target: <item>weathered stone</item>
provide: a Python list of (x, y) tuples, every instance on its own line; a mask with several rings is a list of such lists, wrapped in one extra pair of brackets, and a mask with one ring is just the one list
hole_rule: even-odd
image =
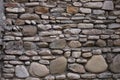
[(68, 65), (68, 67), (71, 71), (79, 73), (85, 73), (86, 72), (83, 65), (82, 65), (75, 63), (73, 64)]
[(29, 77), (24, 80), (41, 80), (39, 78)]
[(81, 55), (81, 51), (75, 51), (73, 52), (72, 53), (72, 57), (77, 58), (79, 58)]
[(59, 73), (64, 73), (65, 69), (66, 71), (67, 62), (66, 58), (62, 57), (58, 57), (60, 58), (56, 58), (55, 60), (51, 61), (50, 66), (50, 70), (51, 74), (57, 74), (55, 73), (61, 74)]
[(55, 77), (53, 75), (49, 75), (45, 77), (44, 80), (55, 80)]
[(79, 29), (64, 29), (64, 33), (69, 34), (74, 34), (75, 35), (80, 33), (82, 31)]
[(98, 54), (98, 55), (102, 54), (102, 53), (101, 49), (95, 49), (97, 50), (93, 50), (92, 53), (96, 55)]
[(86, 53), (82, 53), (82, 55), (84, 58), (88, 58), (92, 56), (92, 53), (88, 52)]
[(120, 39), (116, 39), (118, 40), (114, 40), (114, 45), (116, 46), (120, 46)]
[(106, 12), (103, 10), (93, 10), (93, 14), (99, 14), (97, 15), (103, 14)]
[(25, 51), (25, 54), (28, 56), (34, 56), (38, 54), (36, 51), (32, 50), (29, 50)]
[(25, 6), (29, 7), (38, 6), (39, 4), (39, 2), (31, 2), (33, 3), (27, 2), (29, 3), (25, 3)]
[(32, 63), (31, 64), (29, 70), (30, 74), (33, 76), (43, 77), (49, 74), (49, 72), (48, 68), (44, 65), (34, 62)]
[(85, 13), (91, 13), (92, 10), (89, 8), (80, 8), (80, 12)]
[(34, 36), (37, 32), (37, 28), (34, 26), (24, 26), (22, 32), (23, 30), (23, 35), (26, 36)]
[(104, 5), (103, 4), (102, 2), (87, 2), (89, 3), (85, 3), (84, 6), (84, 7), (95, 8), (100, 8)]
[(76, 7), (71, 6), (67, 6), (67, 13), (74, 14), (78, 12), (78, 8)]
[(36, 14), (25, 13), (26, 14), (22, 14), (20, 17), (21, 19), (26, 20), (37, 20), (41, 18)]
[(94, 25), (90, 23), (79, 23), (78, 26), (78, 28), (88, 29), (89, 28), (93, 28)]
[(102, 73), (98, 75), (96, 76), (101, 79), (110, 78), (112, 77), (112, 73), (107, 72), (103, 72), (105, 73)]
[(70, 41), (68, 45), (70, 46), (68, 47), (74, 48), (81, 47), (81, 43), (78, 41)]
[(32, 49), (36, 49), (36, 45), (32, 42), (24, 42), (23, 46), (24, 48), (24, 49), (28, 50)]
[(108, 66), (103, 56), (99, 55), (96, 55), (92, 56), (92, 57), (87, 63), (85, 66), (86, 69), (91, 72), (97, 73), (102, 72), (106, 70)]
[(90, 46), (90, 47), (95, 45), (95, 42), (93, 41), (88, 41), (82, 45), (85, 46)]
[(115, 56), (111, 64), (110, 65), (110, 70), (115, 73), (120, 73), (120, 66), (119, 68), (120, 64), (120, 59), (119, 61), (120, 57), (120, 54), (116, 55), (118, 56)]
[(49, 9), (47, 7), (43, 7), (39, 6), (35, 8), (35, 13), (40, 14), (44, 14), (48, 13)]
[(100, 34), (103, 32), (101, 30), (97, 29), (94, 29), (90, 30), (83, 30), (82, 33), (88, 35), (86, 34), (91, 35), (89, 34), (93, 35), (91, 34), (95, 35)]
[(64, 74), (60, 74), (62, 75), (56, 75), (56, 79), (58, 80), (61, 80), (66, 79), (66, 75)]
[(43, 49), (39, 51), (39, 55), (44, 56), (48, 56), (52, 55), (50, 50), (46, 49)]
[(113, 1), (109, 0), (108, 1), (104, 1), (104, 3), (102, 9), (107, 10), (114, 10), (114, 5)]
[(80, 79), (80, 75), (75, 73), (68, 73), (67, 76), (68, 78), (73, 80), (73, 79), (77, 80), (75, 79)]
[(120, 26), (120, 24), (116, 23), (111, 23), (113, 24), (109, 24), (108, 27), (108, 28), (113, 29), (119, 29), (120, 28), (119, 24)]
[(18, 78), (25, 78), (29, 76), (29, 74), (26, 68), (24, 67), (26, 66), (20, 65), (19, 65), (15, 67), (15, 73)]
[(13, 0), (16, 2), (25, 3), (23, 2), (28, 2), (28, 0)]
[(48, 30), (52, 28), (51, 25), (47, 25), (39, 24), (38, 27), (38, 29), (43, 30)]
[(25, 9), (21, 7), (19, 8), (9, 8), (11, 7), (7, 8), (6, 9), (7, 12), (17, 13), (21, 13), (25, 12)]
[(78, 2), (74, 2), (73, 5), (76, 6), (80, 6), (78, 7), (82, 6), (82, 3)]
[(41, 36), (50, 36), (61, 35), (63, 33), (61, 31), (57, 30), (51, 30), (49, 31), (42, 31), (38, 34)]
[(97, 39), (96, 45), (100, 47), (102, 47), (106, 46), (106, 42), (103, 40), (99, 39), (98, 41)]
[(96, 74), (92, 74), (89, 73), (85, 74), (81, 74), (81, 78), (86, 79), (92, 79), (96, 78)]
[(65, 48), (66, 44), (66, 41), (64, 39), (61, 39), (53, 41), (50, 45), (50, 48), (56, 49), (60, 49)]

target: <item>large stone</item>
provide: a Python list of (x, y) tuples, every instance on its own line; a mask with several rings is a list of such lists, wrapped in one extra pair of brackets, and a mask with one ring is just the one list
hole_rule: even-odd
[(70, 41), (68, 45), (70, 46), (68, 47), (74, 48), (81, 47), (81, 43), (78, 41)]
[(120, 46), (120, 39), (116, 39), (118, 40), (114, 40), (114, 45), (116, 46)]
[(67, 6), (67, 13), (74, 14), (78, 12), (78, 8), (76, 7), (71, 6)]
[(114, 57), (113, 61), (110, 65), (110, 70), (115, 73), (120, 73), (120, 54), (118, 54), (118, 55)]
[(94, 55), (87, 63), (85, 66), (86, 69), (91, 72), (96, 73), (104, 72), (107, 68), (108, 66), (103, 56), (99, 55)]
[(29, 70), (30, 74), (33, 76), (43, 77), (49, 74), (49, 69), (44, 65), (34, 62), (32, 63), (31, 64)]
[(67, 63), (67, 59), (63, 57), (59, 57), (59, 58), (54, 59), (56, 60), (51, 61), (50, 66), (50, 72), (53, 74), (59, 73), (58, 74), (64, 73), (64, 72), (66, 69)]
[(114, 4), (112, 0), (108, 0), (104, 1), (104, 3), (102, 9), (107, 10), (114, 10)]
[(93, 35), (102, 34), (102, 31), (98, 29), (94, 29), (90, 30), (83, 30), (82, 33), (85, 34)]
[(106, 46), (106, 42), (103, 40), (99, 39), (98, 41), (97, 39), (96, 45), (100, 47), (102, 47)]
[(35, 8), (35, 12), (38, 14), (44, 14), (48, 13), (49, 9), (45, 7), (43, 7), (39, 6)]
[(15, 13), (20, 13), (25, 12), (25, 9), (21, 7), (19, 8), (9, 8), (11, 7), (5, 9), (7, 10), (5, 11)]
[(37, 32), (37, 28), (34, 26), (24, 26), (22, 31), (24, 36), (34, 36)]
[(85, 73), (85, 71), (84, 66), (76, 63), (68, 65), (68, 67), (71, 71), (79, 73)]
[(19, 78), (25, 78), (29, 76), (29, 74), (26, 68), (24, 67), (26, 66), (20, 65), (19, 65), (15, 67), (15, 75)]
[(66, 44), (66, 41), (63, 39), (58, 39), (60, 40), (55, 40), (50, 44), (50, 48), (56, 49), (60, 49), (65, 48)]
[(26, 14), (22, 14), (20, 17), (21, 19), (26, 20), (36, 20), (40, 19), (39, 15), (35, 14), (25, 13)]

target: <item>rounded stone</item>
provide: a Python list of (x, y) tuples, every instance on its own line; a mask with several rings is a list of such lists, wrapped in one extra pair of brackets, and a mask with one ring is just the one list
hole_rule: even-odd
[(74, 80), (79, 80), (80, 76), (79, 74), (73, 73), (68, 73), (67, 76), (69, 79)]
[(32, 63), (31, 64), (29, 70), (30, 74), (33, 76), (43, 77), (49, 74), (49, 69), (44, 65), (34, 62)]
[(29, 37), (34, 36), (35, 36), (37, 32), (37, 28), (34, 26), (24, 26), (22, 31), (24, 36), (31, 36)]
[(39, 6), (35, 8), (35, 12), (38, 14), (43, 14), (48, 13), (49, 9), (47, 7), (43, 7)]
[(99, 39), (98, 41), (97, 39), (96, 45), (100, 47), (102, 47), (106, 46), (106, 42), (103, 40)]
[(50, 66), (50, 70), (51, 74), (56, 74), (59, 73), (57, 74), (63, 73), (64, 73), (64, 72), (66, 69), (67, 63), (67, 59), (64, 57), (60, 57), (58, 58), (54, 59), (56, 60), (51, 61)]
[(51, 43), (50, 44), (50, 48), (56, 49), (60, 49), (65, 48), (66, 44), (66, 40), (62, 39), (58, 39), (60, 40), (55, 40)]
[(118, 55), (114, 57), (113, 61), (110, 65), (110, 70), (115, 73), (120, 73), (120, 54), (118, 54)]
[(15, 67), (15, 75), (19, 78), (25, 78), (29, 76), (29, 74), (25, 66), (21, 65), (19, 65)]
[(87, 63), (85, 66), (86, 70), (87, 70), (91, 72), (96, 73), (104, 72), (106, 70), (108, 66), (103, 56), (99, 55), (96, 55), (92, 56), (92, 57)]
[(78, 41), (70, 41), (68, 45), (70, 46), (68, 47), (75, 48), (81, 47), (81, 43)]

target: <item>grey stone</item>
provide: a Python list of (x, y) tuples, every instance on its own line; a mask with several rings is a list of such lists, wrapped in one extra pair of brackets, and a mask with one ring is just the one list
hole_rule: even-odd
[(120, 39), (116, 39), (118, 40), (114, 40), (114, 45), (116, 46), (120, 46)]
[(68, 45), (70, 46), (68, 47), (75, 48), (81, 47), (81, 43), (78, 41), (70, 41)]
[(97, 15), (103, 14), (106, 12), (103, 10), (93, 10), (93, 14), (99, 14)]
[(91, 72), (96, 73), (104, 72), (107, 68), (108, 66), (103, 56), (99, 55), (96, 55), (92, 56), (92, 57), (87, 63), (85, 66), (86, 69)]
[(72, 53), (72, 57), (75, 58), (79, 58), (81, 55), (81, 51), (73, 51)]
[(62, 39), (57, 39), (59, 40), (56, 40), (51, 43), (50, 44), (50, 48), (55, 49), (60, 49), (65, 48), (66, 44), (66, 40)]
[(43, 77), (49, 74), (49, 69), (44, 65), (34, 62), (32, 62), (29, 69), (30, 74), (33, 76)]
[(68, 67), (71, 71), (79, 73), (85, 73), (86, 72), (83, 65), (82, 65), (75, 63), (73, 64), (69, 64)]
[(69, 79), (80, 79), (80, 75), (75, 73), (68, 73), (67, 76)]
[(50, 66), (50, 70), (51, 74), (55, 74), (58, 73), (59, 74), (64, 73), (65, 69), (66, 71), (67, 62), (66, 58), (62, 57), (58, 57), (60, 58), (56, 58), (55, 60), (51, 61)]
[(24, 52), (27, 56), (34, 56), (39, 54), (35, 51), (33, 50), (32, 50), (28, 50)]
[[(77, 27), (82, 29), (83, 28), (84, 29), (93, 28), (94, 25), (91, 23), (80, 23), (77, 25), (79, 26)], [(88, 10), (87, 9), (87, 11), (88, 11)]]
[(44, 56), (48, 56), (52, 55), (50, 50), (46, 49), (43, 49), (39, 51), (39, 55)]
[(111, 78), (112, 77), (112, 73), (106, 72), (99, 74), (96, 76), (101, 79)]
[(95, 8), (100, 8), (104, 5), (103, 4), (102, 2), (87, 2), (89, 3), (85, 3), (84, 6), (84, 7)]
[(66, 75), (64, 74), (60, 74), (62, 75), (56, 75), (56, 79), (58, 80), (61, 80), (66, 79)]
[(81, 31), (81, 29), (64, 29), (64, 33), (68, 34), (72, 34), (76, 35), (80, 33)]
[(37, 48), (36, 44), (35, 44), (32, 42), (24, 42), (23, 47), (25, 48), (23, 49), (29, 50), (33, 49), (33, 50)]
[(85, 74), (81, 74), (81, 78), (86, 79), (92, 79), (96, 78), (96, 74), (92, 74), (89, 73)]
[(85, 13), (91, 13), (93, 11), (89, 8), (80, 8), (80, 12)]
[(29, 77), (24, 80), (41, 80), (41, 79), (33, 77)]
[(21, 13), (25, 12), (25, 9), (21, 7), (19, 8), (9, 8), (11, 7), (7, 8), (6, 9), (7, 12), (17, 13)]
[(82, 57), (87, 58), (91, 57), (92, 55), (92, 53), (88, 52), (84, 53), (82, 53)]
[(102, 47), (106, 46), (106, 42), (103, 40), (99, 39), (98, 41), (97, 39), (96, 45), (100, 47)]
[(25, 78), (29, 76), (29, 74), (25, 66), (21, 65), (19, 65), (15, 67), (15, 75), (19, 78)]
[(92, 29), (90, 30), (83, 30), (82, 33), (87, 35), (87, 34), (91, 35), (94, 34), (92, 35), (102, 34), (102, 31), (98, 29)]
[(107, 10), (114, 10), (114, 4), (112, 0), (107, 0), (109, 1), (104, 1), (104, 3), (102, 9)]
[(116, 23), (111, 23), (113, 24), (110, 24), (109, 23), (108, 28), (112, 29), (116, 29), (120, 28), (119, 24), (120, 26), (120, 24)]

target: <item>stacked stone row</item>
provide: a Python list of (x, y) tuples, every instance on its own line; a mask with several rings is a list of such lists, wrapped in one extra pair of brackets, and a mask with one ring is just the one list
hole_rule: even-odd
[(3, 72), (2, 76), (3, 76), (2, 80), (90, 80), (88, 79), (95, 80), (115, 80), (120, 79), (120, 67), (119, 69), (120, 63), (120, 53), (119, 55), (120, 49), (120, 6), (119, 1), (103, 0), (5, 0), (5, 5), (6, 25), (3, 30), (5, 30), (3, 39), (4, 43), (4, 51), (5, 55), (3, 59), (4, 61)]

